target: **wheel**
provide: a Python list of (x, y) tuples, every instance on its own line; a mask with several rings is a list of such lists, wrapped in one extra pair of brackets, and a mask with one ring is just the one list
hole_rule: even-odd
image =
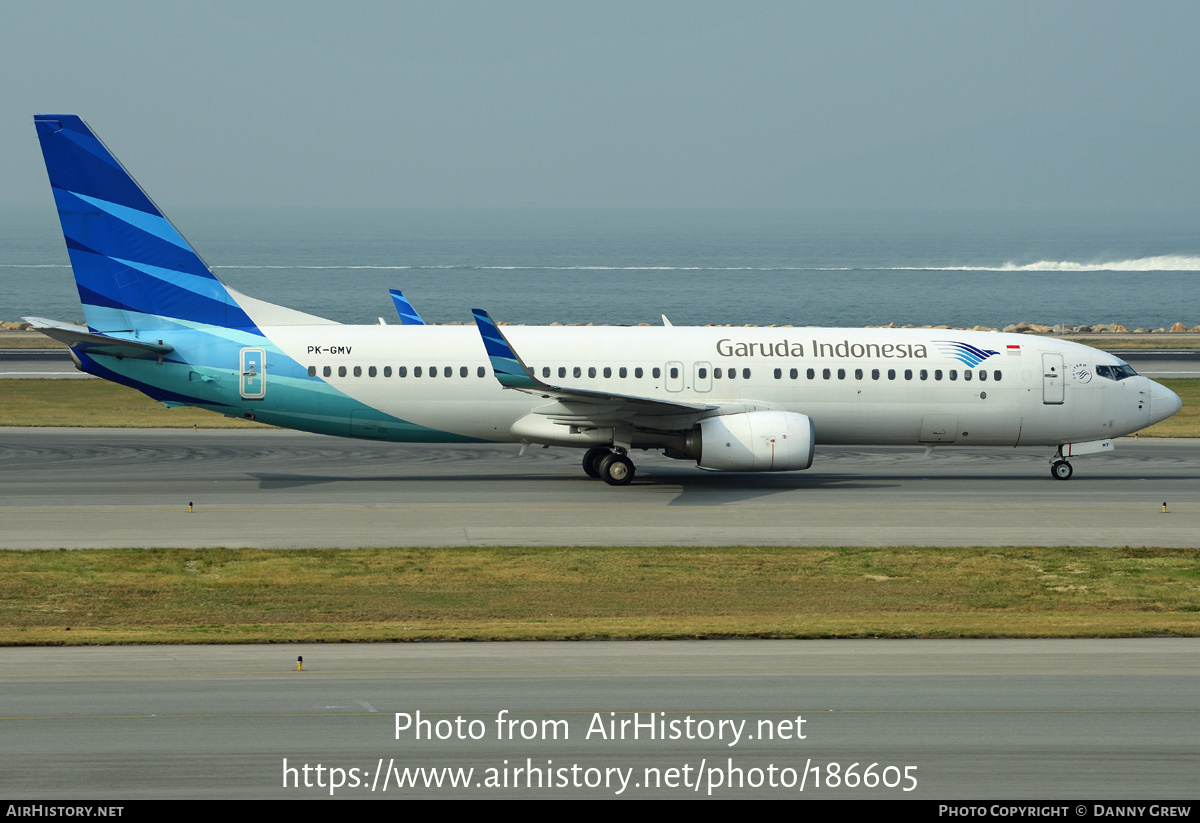
[(1051, 467), (1051, 473), (1053, 478), (1057, 480), (1069, 480), (1073, 474), (1073, 468), (1070, 463), (1064, 460), (1054, 461)]
[(602, 459), (612, 453), (608, 448), (591, 448), (585, 453), (582, 463), (584, 471), (589, 477), (598, 479), (600, 476), (599, 464)]
[(600, 477), (610, 485), (628, 485), (634, 477), (635, 469), (631, 460), (624, 455), (612, 453), (603, 458), (599, 464)]

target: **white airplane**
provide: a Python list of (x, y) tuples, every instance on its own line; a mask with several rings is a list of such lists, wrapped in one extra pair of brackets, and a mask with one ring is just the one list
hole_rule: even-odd
[(613, 485), (629, 484), (634, 475), (631, 450), (658, 450), (706, 469), (740, 472), (805, 470), (812, 465), (815, 444), (1017, 446), (1055, 447), (1050, 474), (1061, 481), (1072, 477), (1071, 456), (1112, 450), (1112, 439), (1168, 418), (1182, 408), (1179, 396), (1108, 353), (1070, 342), (1022, 335), (946, 330), (672, 327), (499, 327), (484, 310), (474, 309), (475, 326), (428, 326), (399, 291), (392, 291), (401, 325), (350, 326), (248, 297), (222, 284), (84, 122), (75, 115), (37, 115), (36, 125), (87, 322), (86, 326), (27, 317), (37, 330), (68, 344), (78, 369), (137, 389), (168, 405), (190, 405), (278, 426), (333, 435), (407, 442), (505, 442), (585, 448), (584, 471)]

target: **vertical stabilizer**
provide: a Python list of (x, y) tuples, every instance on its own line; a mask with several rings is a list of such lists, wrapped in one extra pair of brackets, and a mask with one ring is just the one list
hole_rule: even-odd
[(203, 325), (238, 329), (258, 333), (256, 325), (188, 243), (78, 115), (36, 115), (35, 124), (88, 326), (97, 331), (122, 331)]

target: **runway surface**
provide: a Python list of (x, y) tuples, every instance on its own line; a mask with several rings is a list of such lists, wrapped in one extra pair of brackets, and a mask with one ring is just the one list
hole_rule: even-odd
[(0, 351), (0, 379), (96, 379), (76, 369), (65, 349), (14, 349)]
[[(711, 786), (713, 797), (1051, 799), (1195, 798), (1200, 741), (1200, 641), (1189, 639), (1063, 641), (771, 641), (335, 645), (0, 649), (0, 794), (9, 798), (328, 798), (331, 767), (346, 771), (335, 797), (707, 797)], [(393, 769), (473, 767), (467, 788), (397, 788)], [(592, 723), (635, 719), (676, 722), (677, 739), (635, 739), (601, 738)], [(417, 740), (413, 729), (397, 735), (395, 714), (419, 712), (435, 734), (457, 724), (480, 739)], [(565, 788), (529, 788), (513, 768), (565, 769)], [(830, 773), (848, 773), (863, 775), (871, 764), (893, 787), (828, 785)], [(772, 764), (778, 781), (793, 787), (729, 788), (730, 775), (767, 780)], [(674, 768), (677, 785), (649, 788), (646, 777)], [(507, 775), (508, 788), (481, 787), (490, 768)], [(502, 709), (518, 724), (502, 740), (496, 721)], [(607, 769), (625, 770), (629, 784), (619, 795), (620, 778)], [(603, 776), (610, 785), (574, 786)], [(285, 789), (284, 758), (295, 772)], [(553, 740), (547, 720), (563, 720)], [(798, 774), (809, 772), (801, 794)]]
[(681, 544), (840, 545), (1069, 545), (1197, 547), (1200, 532), (1200, 440), (1119, 440), (1114, 453), (1076, 458), (1074, 480), (1058, 482), (1049, 478), (1049, 449), (942, 449), (926, 459), (921, 447), (818, 448), (814, 467), (806, 472), (739, 475), (708, 473), (658, 455), (637, 453), (638, 476), (629, 487), (611, 487), (583, 476), (578, 450), (537, 448), (518, 458), (516, 446), (399, 445), (272, 430), (200, 430), (24, 429), (0, 429), (0, 548), (171, 547), (376, 547), (380, 546)]
[(1114, 352), (1115, 355), (1130, 364), (1137, 372), (1153, 379), (1184, 378), (1200, 378), (1200, 351), (1189, 349), (1135, 350)]

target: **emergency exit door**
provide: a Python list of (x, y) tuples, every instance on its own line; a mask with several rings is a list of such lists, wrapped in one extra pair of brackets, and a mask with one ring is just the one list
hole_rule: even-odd
[(261, 399), (265, 397), (265, 351), (260, 348), (246, 348), (241, 350), (240, 357), (240, 392), (242, 399), (251, 400)]

